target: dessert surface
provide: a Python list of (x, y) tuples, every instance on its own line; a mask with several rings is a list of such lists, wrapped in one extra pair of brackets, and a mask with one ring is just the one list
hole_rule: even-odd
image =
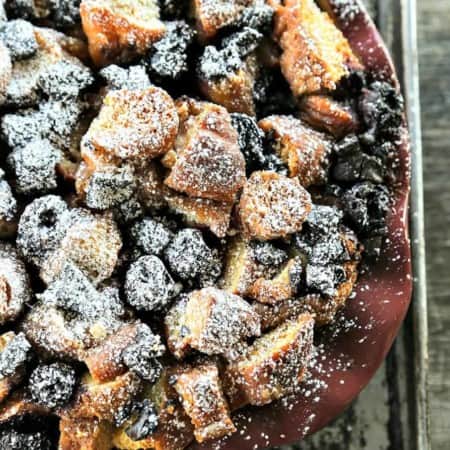
[(0, 0), (0, 449), (133, 449), (182, 450), (195, 441), (210, 447), (234, 434), (246, 434), (236, 417), (246, 408), (276, 403), (289, 410), (295, 399), (327, 388), (313, 381), (310, 369), (318, 369), (323, 336), (332, 334), (346, 305), (354, 299), (357, 279), (376, 262), (389, 239), (387, 222), (401, 167), (397, 150), (403, 124), (403, 101), (396, 84), (371, 72), (334, 21), (336, 17), (313, 0), (191, 0), (48, 0)]

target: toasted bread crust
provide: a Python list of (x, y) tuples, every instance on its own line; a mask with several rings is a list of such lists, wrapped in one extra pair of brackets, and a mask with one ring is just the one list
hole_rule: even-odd
[(276, 115), (265, 118), (259, 122), (259, 126), (267, 133), (271, 133), (275, 141), (275, 145), (278, 153), (281, 158), (287, 165), (289, 169), (289, 176), (298, 178), (303, 187), (308, 187), (314, 185), (320, 185), (326, 182), (327, 178), (329, 163), (329, 158), (331, 151), (331, 142), (322, 134), (306, 126), (299, 120), (290, 116), (281, 116)]
[(252, 238), (265, 241), (284, 237), (301, 230), (304, 221), (311, 210), (311, 199), (309, 194), (300, 184), (299, 179), (288, 178), (274, 172), (265, 171), (261, 172), (253, 172), (245, 186), (239, 204), (239, 217), (244, 234)]
[(230, 24), (236, 20), (245, 7), (251, 4), (253, 0), (193, 0), (193, 10), (199, 34), (203, 39), (209, 39), (213, 37), (217, 34), (218, 30)]
[(177, 359), (182, 359), (188, 355), (191, 349), (190, 344), (190, 338), (189, 333), (185, 325), (185, 317), (187, 301), (187, 298), (184, 298), (179, 301), (171, 308), (166, 316), (164, 321), (167, 344), (170, 351)]
[(127, 372), (127, 368), (123, 363), (121, 356), (124, 350), (135, 341), (138, 329), (138, 322), (131, 324), (127, 324), (120, 328), (116, 333), (105, 340), (97, 347), (87, 350), (83, 359), (94, 381), (99, 383), (111, 381)]
[(20, 258), (18, 253), (13, 246), (5, 243), (0, 243), (0, 325), (4, 325), (8, 322), (16, 319), (22, 311), (25, 304), (31, 301), (31, 290), (29, 277), (26, 271), (26, 267)]
[(334, 90), (340, 79), (349, 73), (348, 67), (356, 68), (361, 67), (347, 40), (335, 25), (326, 12), (322, 12), (313, 0), (288, 0), (276, 8), (275, 19), (275, 32), (283, 51), (280, 62), (282, 71), (289, 83), (295, 96), (320, 92), (324, 90)]
[(158, 450), (181, 450), (187, 447), (189, 443), (193, 440), (193, 426), (190, 419), (178, 401), (178, 395), (173, 386), (172, 380), (176, 370), (168, 367), (164, 372), (156, 384), (145, 390), (143, 397), (150, 399), (157, 409), (158, 415), (158, 427), (157, 431), (144, 440), (134, 441), (126, 434), (128, 423), (118, 428), (114, 434), (113, 441), (115, 447), (121, 450), (141, 450), (145, 449)]
[(261, 326), (263, 332), (276, 328), (287, 320), (292, 319), (305, 312), (305, 308), (303, 304), (304, 298), (295, 299), (297, 298), (292, 298), (285, 301), (279, 302), (273, 305), (266, 303), (255, 302), (252, 306), (255, 311), (260, 316)]
[(289, 261), (275, 278), (271, 280), (260, 278), (252, 285), (249, 292), (249, 296), (261, 303), (271, 304), (273, 305), (293, 298), (296, 294), (295, 289), (291, 281), (291, 271), (297, 263), (295, 258)]
[(255, 405), (265, 405), (286, 395), (292, 394), (304, 376), (312, 349), (314, 320), (310, 314), (302, 314), (294, 320), (286, 322), (270, 332), (257, 339), (249, 349), (248, 354), (229, 366), (226, 373), (226, 391), (231, 403), (232, 409), (248, 404)]
[(159, 19), (159, 9), (155, 0), (147, 0), (141, 3), (134, 0), (129, 0), (125, 2), (120, 2), (116, 0), (82, 0), (80, 8), (83, 29), (88, 38), (89, 44), (89, 51), (92, 59), (97, 66), (104, 66), (117, 61), (125, 62), (137, 56), (145, 53), (150, 45), (163, 37), (165, 30), (165, 26)]
[(221, 202), (217, 202), (213, 200), (198, 198), (194, 198), (181, 195), (166, 188), (166, 192), (164, 197), (170, 209), (179, 214), (183, 215), (188, 226), (194, 226), (202, 228), (209, 228), (217, 237), (222, 238), (226, 236), (230, 225), (231, 215), (233, 207), (233, 203)]
[(113, 447), (112, 440), (113, 426), (107, 422), (95, 420), (73, 420), (66, 418), (60, 419), (60, 429), (59, 450), (111, 450)]
[(12, 73), (12, 64), (8, 49), (6, 47), (1, 41), (0, 44), (0, 106), (4, 102), (6, 93), (8, 85), (10, 81)]
[(104, 383), (99, 383), (93, 380), (89, 373), (84, 376), (75, 398), (71, 404), (61, 411), (61, 416), (74, 419), (97, 419), (101, 421), (113, 422), (116, 414), (120, 407), (124, 407), (130, 403), (139, 393), (142, 388), (142, 381), (134, 373), (129, 372), (117, 377), (112, 381)]
[(249, 241), (241, 236), (236, 236), (228, 242), (227, 253), (225, 263), (225, 268), (221, 282), (221, 286), (227, 291), (240, 296), (247, 296), (252, 286), (257, 279), (265, 276), (265, 271), (263, 266), (256, 261), (251, 247)]
[(237, 431), (231, 419), (228, 405), (222, 390), (217, 366), (213, 362), (184, 370), (177, 376), (177, 380), (174, 386), (180, 398), (182, 404), (186, 412), (190, 417), (195, 428), (194, 433), (196, 440), (201, 443), (207, 440), (220, 438), (233, 433)]
[(183, 324), (189, 332), (188, 340), (189, 346), (203, 353), (210, 355), (223, 354), (231, 358), (240, 353), (245, 346), (245, 339), (254, 336), (260, 336), (259, 317), (254, 313), (249, 304), (237, 296), (215, 288), (205, 288), (198, 291), (194, 291), (189, 297), (184, 314)]
[(255, 78), (257, 69), (255, 56), (249, 56), (242, 68), (227, 76), (216, 80), (201, 80), (200, 86), (203, 93), (207, 98), (213, 102), (223, 106), (231, 113), (242, 113), (255, 116), (254, 92)]
[(140, 201), (146, 209), (153, 210), (158, 210), (167, 206), (167, 203), (165, 199), (165, 195), (167, 188), (164, 184), (162, 169), (153, 162), (146, 163), (148, 164), (143, 164), (136, 168), (136, 176), (139, 180), (137, 188), (137, 194)]
[(231, 123), (231, 117), (225, 108), (206, 102), (199, 102), (184, 98), (177, 102), (180, 119), (180, 132), (177, 139), (177, 157), (169, 175), (165, 181), (168, 186), (176, 191), (183, 192), (192, 197), (197, 197), (219, 201), (232, 202), (236, 194), (245, 182), (245, 161), (238, 144), (238, 135)]
[(86, 163), (92, 167), (98, 162), (114, 160), (114, 158), (146, 160), (161, 156), (173, 147), (178, 129), (178, 117), (173, 100), (164, 90), (153, 86), (143, 90), (124, 90), (112, 91), (105, 97), (99, 115), (92, 123), (84, 139), (88, 141), (82, 149), (82, 156)]
[(330, 97), (323, 95), (310, 95), (303, 98), (300, 103), (301, 111), (300, 118), (317, 130), (329, 133), (339, 140), (348, 134), (357, 131), (358, 124), (350, 109), (345, 107)]

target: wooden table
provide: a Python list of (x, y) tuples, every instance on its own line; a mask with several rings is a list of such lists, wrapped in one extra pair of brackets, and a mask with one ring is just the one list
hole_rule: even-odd
[[(426, 233), (430, 340), (429, 413), (430, 435), (433, 450), (450, 450), (450, 444), (450, 172), (450, 0), (418, 0), (418, 29), (423, 131), (425, 209)], [(283, 450), (411, 450), (408, 443), (412, 417), (403, 406), (408, 395), (406, 387), (413, 371), (413, 364), (405, 350), (405, 342), (412, 340), (409, 328), (405, 327), (388, 359), (371, 383), (344, 415), (326, 429), (296, 446), (283, 448)], [(393, 0), (365, 0), (373, 17), (383, 24), (381, 31), (390, 47), (395, 48), (396, 27), (399, 26)], [(401, 54), (393, 56), (401, 61)]]
[(430, 403), (430, 427), (433, 450), (450, 450), (450, 265), (450, 74), (450, 0), (427, 0), (419, 2), (419, 47), (421, 87), (425, 176), (425, 214), (427, 254), (430, 343), (430, 374), (429, 381)]

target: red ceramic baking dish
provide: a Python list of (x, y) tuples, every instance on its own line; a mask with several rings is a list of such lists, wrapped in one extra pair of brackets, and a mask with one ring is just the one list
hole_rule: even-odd
[[(248, 450), (289, 444), (317, 431), (343, 412), (369, 382), (387, 355), (407, 313), (412, 293), (411, 257), (408, 227), (408, 204), (410, 188), (410, 149), (409, 138), (405, 119), (400, 140), (397, 144), (399, 171), (395, 184), (393, 204), (388, 219), (389, 238), (383, 249), (379, 261), (371, 266), (360, 276), (354, 298), (348, 302), (337, 324), (321, 336), (316, 344), (316, 353), (309, 377), (297, 398), (279, 402), (263, 408), (250, 408), (238, 413), (235, 424), (240, 432), (219, 442), (192, 446), (193, 449), (207, 448), (235, 450)], [(359, 0), (322, 0), (320, 5), (331, 14), (339, 27), (348, 39), (368, 71), (376, 78), (388, 81), (397, 86), (399, 82), (389, 53), (365, 8)]]

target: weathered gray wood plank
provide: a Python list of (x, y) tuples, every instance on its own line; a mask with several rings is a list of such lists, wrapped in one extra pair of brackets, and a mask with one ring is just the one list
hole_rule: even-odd
[(427, 238), (429, 304), (430, 350), (430, 377), (429, 381), (431, 437), (433, 450), (448, 450), (450, 446), (449, 430), (450, 426), (450, 359), (449, 355), (450, 339), (450, 271), (449, 267), (450, 253), (450, 185), (448, 173), (450, 166), (450, 154), (449, 150), (450, 134), (450, 4), (447, 0), (429, 0), (418, 3), (419, 31), (419, 55), (421, 78), (423, 133), (425, 172), (425, 214)]

